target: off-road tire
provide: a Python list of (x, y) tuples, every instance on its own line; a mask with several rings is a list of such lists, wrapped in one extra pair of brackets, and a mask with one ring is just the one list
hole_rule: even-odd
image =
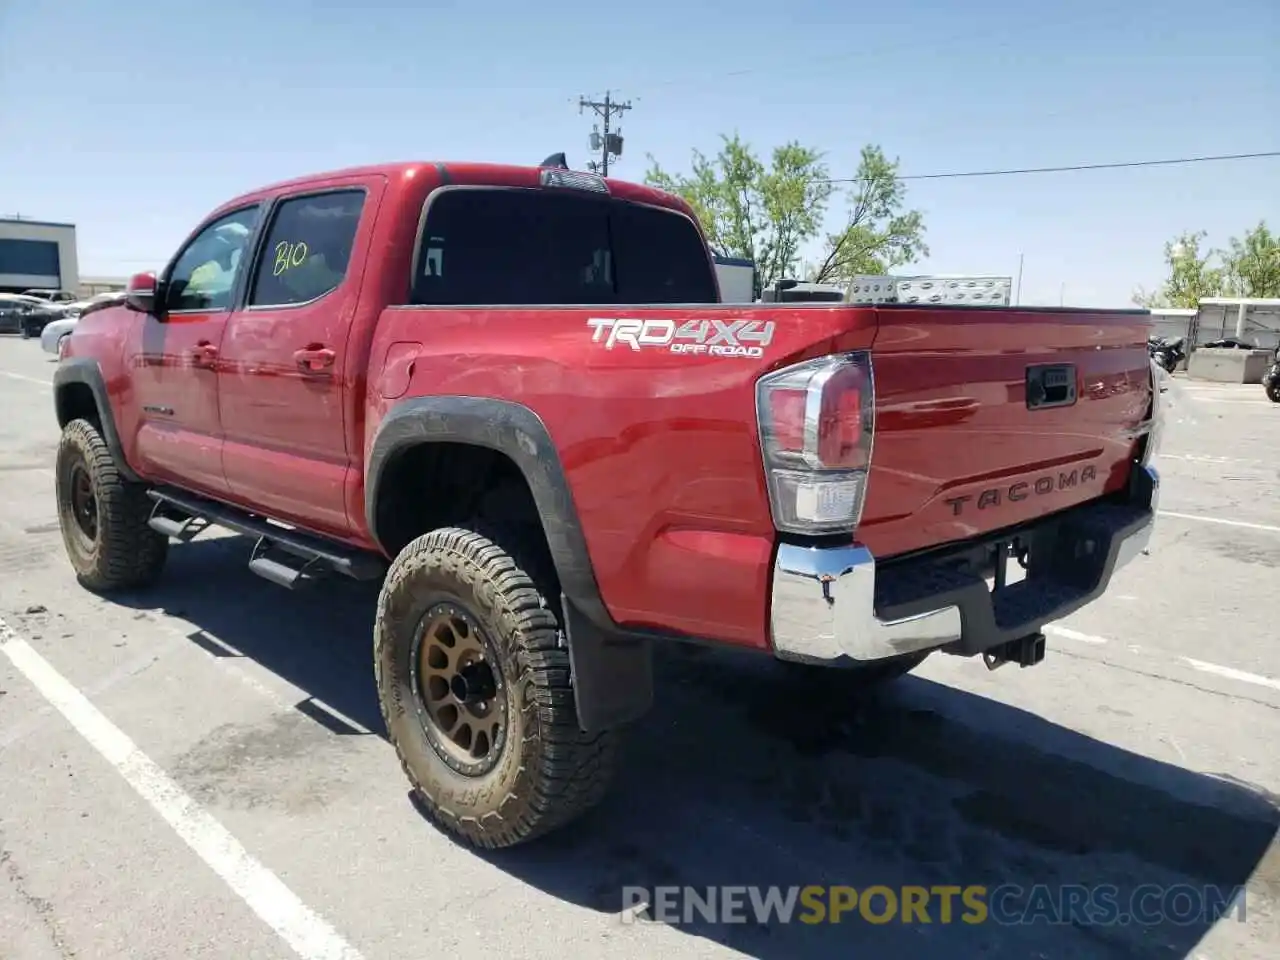
[[(58, 448), (55, 469), (56, 500), (60, 528), (67, 555), (81, 585), (98, 593), (141, 588), (156, 582), (164, 567), (168, 551), (168, 538), (147, 526), (152, 506), (144, 485), (126, 480), (119, 471), (99, 428), (85, 419), (76, 419), (65, 425)], [(72, 497), (73, 477), (81, 466), (87, 472), (96, 506), (96, 535), (89, 537), (76, 520)]]
[(1265, 393), (1268, 399), (1274, 403), (1280, 403), (1280, 380), (1276, 380), (1265, 387)]
[[(570, 678), (569, 654), (551, 579), (540, 570), (540, 529), (510, 526), (482, 532), (455, 527), (436, 529), (410, 542), (393, 561), (380, 592), (374, 635), (374, 657), (377, 689), (388, 734), (421, 805), (436, 825), (476, 847), (492, 849), (517, 845), (547, 834), (586, 813), (602, 799), (611, 781), (619, 736), (615, 731), (587, 735), (580, 730)], [(459, 604), (473, 614), (494, 648), (507, 698), (506, 733), (493, 769), (475, 776), (464, 775), (445, 762), (432, 745), (420, 714), (412, 677), (415, 640), (424, 615), (441, 602)]]

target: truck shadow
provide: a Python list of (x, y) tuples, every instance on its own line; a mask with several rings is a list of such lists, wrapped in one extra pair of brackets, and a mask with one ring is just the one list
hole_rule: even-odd
[[(1259, 895), (1280, 902), (1280, 856), (1276, 856), (1280, 800), (1231, 781), (1197, 774), (1101, 742), (1013, 707), (912, 676), (873, 694), (854, 695), (837, 676), (795, 678), (765, 658), (682, 646), (661, 654), (655, 710), (631, 731), (618, 778), (604, 805), (573, 828), (523, 848), (480, 855), (515, 878), (562, 900), (609, 915), (661, 895), (660, 887), (696, 888), (704, 903), (708, 887), (924, 887), (985, 885), (990, 916), (984, 923), (965, 922), (959, 895), (948, 923), (936, 895), (908, 922), (900, 908), (884, 923), (885, 898), (876, 898), (869, 916), (854, 908), (839, 922), (811, 922), (817, 913), (799, 902), (791, 923), (745, 921), (709, 922), (702, 903), (675, 901), (670, 916), (636, 920), (645, 930), (621, 926), (605, 938), (649, 934), (654, 950), (679, 948), (679, 935), (702, 938), (762, 960), (841, 956), (1158, 958), (1190, 956), (1212, 925), (1237, 922), (1229, 898), (1248, 882), (1247, 921)], [(339, 735), (384, 735), (370, 664), (371, 623), (378, 587), (344, 581), (290, 594), (245, 571), (248, 544), (238, 537), (195, 542), (173, 551), (171, 574), (157, 587), (124, 603), (179, 616), (200, 628), (190, 638), (213, 656), (230, 656), (225, 643), (354, 721), (360, 730), (302, 702), (297, 709)], [(1167, 914), (1146, 924), (1089, 919), (1071, 886), (1110, 891), (1121, 912), (1141, 890), (1143, 910)]]

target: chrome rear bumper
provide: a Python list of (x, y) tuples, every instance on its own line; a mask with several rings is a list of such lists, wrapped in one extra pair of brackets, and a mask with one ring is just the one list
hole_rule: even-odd
[(877, 563), (870, 551), (859, 545), (825, 548), (780, 544), (774, 566), (769, 624), (775, 653), (779, 658), (802, 661), (870, 661), (952, 645), (961, 653), (974, 653), (1027, 635), (1089, 603), (1104, 592), (1113, 573), (1146, 550), (1153, 531), (1159, 493), (1158, 471), (1141, 465), (1132, 502), (1126, 507), (1101, 507), (1063, 522), (1061, 536), (1088, 542), (1088, 557), (1064, 579), (1049, 574), (1033, 583), (1030, 574), (1013, 609), (1000, 609), (982, 580), (954, 581), (937, 595), (947, 601), (921, 607), (917, 601), (907, 616), (881, 616), (877, 608)]

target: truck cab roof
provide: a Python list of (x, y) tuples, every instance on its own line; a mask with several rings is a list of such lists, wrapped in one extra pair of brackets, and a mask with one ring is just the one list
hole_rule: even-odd
[(518, 187), (538, 187), (543, 171), (561, 169), (575, 177), (600, 180), (609, 195), (620, 199), (676, 209), (692, 216), (692, 210), (682, 198), (651, 186), (600, 177), (596, 174), (563, 168), (471, 161), (419, 160), (356, 166), (313, 173), (265, 185), (231, 199), (218, 207), (218, 211), (228, 210), (260, 198), (343, 180), (374, 176), (384, 177), (391, 182), (409, 182), (427, 174), (437, 178), (445, 184), (477, 184)]

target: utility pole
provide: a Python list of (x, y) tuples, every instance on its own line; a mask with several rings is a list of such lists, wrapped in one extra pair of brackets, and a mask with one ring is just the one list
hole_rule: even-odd
[(591, 149), (600, 151), (600, 161), (588, 162), (589, 169), (608, 177), (610, 155), (617, 157), (622, 155), (623, 141), (620, 130), (616, 132), (611, 131), (611, 120), (615, 114), (620, 115), (631, 108), (631, 102), (620, 103), (611, 99), (610, 92), (606, 91), (604, 101), (596, 101), (580, 98), (580, 115), (584, 109), (590, 108), (603, 119), (603, 132), (593, 127), (590, 142)]

